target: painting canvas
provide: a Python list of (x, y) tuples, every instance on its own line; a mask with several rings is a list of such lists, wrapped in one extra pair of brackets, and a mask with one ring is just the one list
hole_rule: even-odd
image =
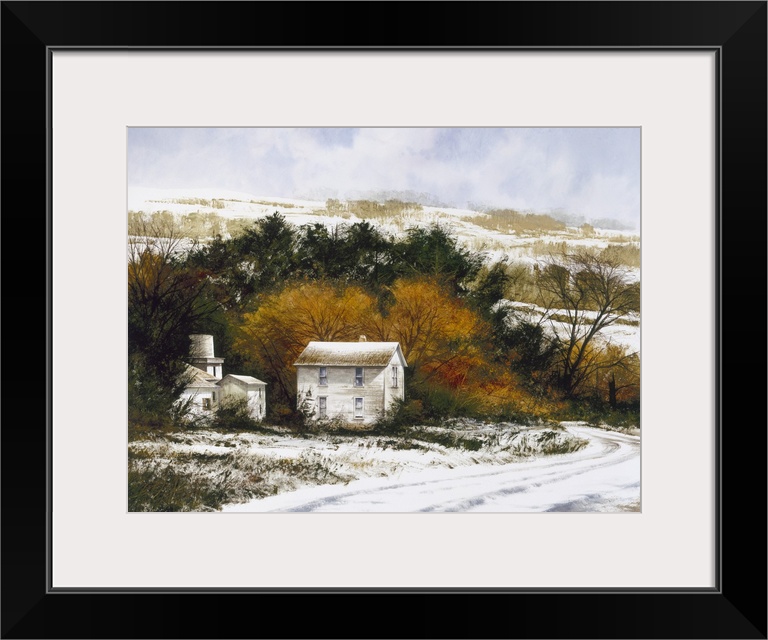
[(301, 512), (560, 512), (623, 513), (640, 511), (640, 127), (551, 128), (144, 128), (128, 128), (128, 511)]

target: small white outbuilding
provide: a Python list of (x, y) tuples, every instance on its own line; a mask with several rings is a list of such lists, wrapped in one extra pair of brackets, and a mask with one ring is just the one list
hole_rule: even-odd
[(398, 400), (404, 400), (404, 370), (407, 366), (399, 342), (369, 342), (362, 336), (359, 342), (309, 342), (294, 364), (297, 370), (297, 407), (304, 410), (312, 419), (339, 418), (352, 423), (370, 423), (375, 421)]
[(244, 375), (229, 374), (217, 383), (226, 401), (230, 399), (237, 400), (244, 400), (247, 402), (248, 412), (251, 417), (257, 420), (261, 419), (265, 416), (266, 400), (266, 383), (253, 377)]

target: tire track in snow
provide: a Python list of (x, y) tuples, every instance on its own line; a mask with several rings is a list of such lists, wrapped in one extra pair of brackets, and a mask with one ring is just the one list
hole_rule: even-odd
[[(600, 445), (599, 453), (580, 460), (555, 463), (523, 475), (509, 465), (505, 467), (505, 485), (464, 500), (442, 502), (420, 510), (424, 512), (464, 512), (474, 510), (488, 502), (517, 494), (533, 491), (551, 485), (570, 482), (578, 476), (595, 473), (634, 458), (637, 454), (633, 446), (634, 442), (626, 443), (616, 439), (589, 432), (579, 432), (582, 428), (570, 428), (578, 436), (588, 439), (596, 445)], [(573, 501), (566, 501), (545, 511), (572, 511)], [(599, 495), (593, 494), (593, 502), (599, 501)], [(628, 484), (621, 487), (627, 489)]]

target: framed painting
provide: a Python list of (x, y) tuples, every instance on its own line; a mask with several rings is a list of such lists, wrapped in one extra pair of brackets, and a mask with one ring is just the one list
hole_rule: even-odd
[[(354, 42), (336, 25), (317, 35), (324, 4), (300, 5), (312, 33), (295, 20), (296, 5), (5, 2), (2, 7), (6, 127), (5, 152), (6, 220), (29, 221), (6, 212), (35, 203), (46, 247), (46, 417), (26, 430), (4, 429), (3, 637), (202, 637), (254, 635), (219, 616), (178, 618), (151, 629), (136, 615), (114, 628), (123, 611), (140, 609), (155, 620), (173, 602), (257, 606), (261, 636), (357, 635), (353, 629), (319, 623), (330, 602), (372, 607), (396, 601), (425, 626), (407, 630), (385, 615), (378, 626), (381, 635), (580, 637), (765, 637), (765, 429), (744, 430), (755, 418), (744, 398), (763, 397), (724, 330), (737, 302), (725, 274), (764, 274), (765, 189), (766, 3), (490, 3), (442, 6), (440, 35), (411, 18), (409, 34), (398, 35), (405, 5), (393, 4), (377, 18), (368, 43)], [(218, 499), (203, 485), (199, 503), (173, 502), (175, 468), (138, 496), (128, 476), (157, 465), (150, 442), (179, 459), (193, 455), (196, 442), (166, 442), (160, 430), (134, 438), (125, 423), (140, 401), (131, 373), (169, 343), (163, 337), (131, 361), (132, 319), (126, 327), (126, 286), (145, 284), (154, 261), (135, 238), (174, 239), (170, 233), (140, 233), (142, 225), (163, 223), (165, 212), (185, 228), (182, 241), (219, 236), (223, 256), (244, 246), (244, 237), (263, 249), (267, 230), (238, 230), (246, 216), (268, 221), (267, 210), (294, 235), (296, 250), (277, 252), (243, 272), (221, 270), (214, 275), (229, 306), (259, 295), (259, 305), (241, 310), (253, 339), (281, 340), (303, 320), (298, 281), (260, 268), (290, 256), (289, 273), (313, 288), (312, 309), (337, 296), (351, 333), (299, 335), (282, 357), (297, 375), (264, 365), (272, 351), (244, 353), (218, 324), (190, 324), (194, 379), (186, 380), (180, 394), (217, 419), (250, 420), (252, 435), (274, 449), (285, 438), (308, 443), (309, 459), (318, 452), (316, 424), (263, 423), (262, 416), (294, 400), (315, 420), (342, 416), (336, 435), (321, 434), (338, 451), (351, 425), (366, 428), (369, 408), (392, 401), (404, 386), (422, 420), (459, 396), (439, 393), (457, 375), (463, 381), (465, 422), (448, 434), (433, 424), (406, 439), (415, 448), (476, 458), (485, 470), (486, 438), (511, 436), (477, 429), (477, 410), (503, 412), (479, 374), (496, 366), (487, 353), (462, 343), (485, 307), (462, 305), (464, 288), (477, 298), (494, 262), (473, 265), (470, 242), (455, 230), (494, 228), (477, 249), (512, 253), (502, 237), (527, 237), (510, 222), (558, 225), (566, 244), (593, 245), (610, 224), (628, 224), (622, 251), (641, 251), (642, 370), (612, 369), (595, 346), (560, 362), (590, 361), (613, 374), (603, 379), (591, 369), (558, 370), (559, 397), (592, 397), (610, 408), (631, 402), (627, 390), (642, 381), (640, 433), (611, 431), (619, 449), (642, 449), (633, 478), (615, 479), (628, 495), (582, 490), (579, 500), (536, 495), (541, 479), (493, 488), (502, 496), (526, 495), (542, 509), (499, 500), (484, 514), (465, 506), (429, 514), (388, 506), (371, 514), (385, 498), (374, 478), (342, 478), (359, 501), (334, 513), (253, 513), (265, 496)], [(439, 338), (420, 351), (395, 321), (410, 297), (437, 300), (456, 325), (442, 361)], [(470, 280), (403, 276), (431, 251), (430, 227), (408, 226), (428, 212), (453, 231), (440, 240), (475, 270)], [(372, 237), (355, 254), (350, 237), (375, 216), (402, 233), (374, 238), (383, 254), (405, 256), (402, 261), (370, 259)], [(522, 282), (515, 298), (556, 326), (567, 325), (567, 305), (528, 300)], [(308, 511), (305, 505), (340, 504), (340, 495), (322, 484), (297, 503), (280, 503), (276, 510)], [(293, 32), (254, 34), (251, 11), (266, 8)], [(316, 613), (288, 625), (268, 608), (278, 597)], [(448, 598), (484, 605), (486, 613), (455, 618), (441, 614)], [(281, 495), (285, 486), (241, 456), (254, 484)], [(232, 427), (222, 422), (203, 454), (223, 457)], [(403, 423), (380, 421), (376, 438), (401, 443)], [(748, 486), (761, 516), (727, 507)], [(563, 170), (561, 149), (577, 147), (580, 172)], [(374, 287), (354, 289), (374, 272), (387, 293), (367, 301)], [(541, 427), (560, 446), (577, 446), (581, 425), (567, 437)], [(222, 408), (237, 393), (249, 399), (246, 416)], [(138, 256), (141, 269), (126, 275), (125, 237)], [(25, 300), (30, 282), (13, 278), (6, 295)], [(211, 243), (202, 242), (197, 270), (212, 271)], [(346, 289), (321, 290), (331, 272), (346, 278)], [(540, 226), (526, 244), (534, 252), (550, 240)], [(563, 265), (534, 261), (556, 284)], [(371, 5), (345, 4), (350, 17), (364, 19)], [(347, 245), (329, 244), (328, 218)], [(742, 564), (757, 567), (758, 580), (743, 581)], [(533, 384), (514, 389), (517, 411)], [(581, 220), (584, 202), (606, 209)], [(305, 468), (290, 467), (288, 484), (304, 477)], [(240, 504), (248, 513), (217, 513), (220, 507)], [(725, 395), (724, 371), (740, 384)], [(641, 320), (630, 304), (623, 327)], [(268, 321), (291, 314), (292, 326)], [(382, 369), (382, 402), (374, 387)]]
[[(468, 513), (636, 513), (640, 511), (640, 127), (300, 127), (131, 127), (128, 132), (129, 497), (129, 512)], [(156, 393), (170, 377), (186, 377), (162, 404)], [(569, 283), (559, 279), (564, 269), (580, 275)], [(190, 284), (183, 299), (176, 292), (182, 282)]]

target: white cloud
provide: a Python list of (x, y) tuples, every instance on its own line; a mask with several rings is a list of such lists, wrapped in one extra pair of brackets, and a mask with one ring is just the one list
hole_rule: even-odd
[(482, 129), (374, 128), (351, 130), (329, 129), (263, 129), (170, 129), (134, 130), (129, 138), (129, 184), (139, 186), (170, 187), (215, 187), (275, 196), (293, 196), (322, 191), (340, 195), (364, 191), (407, 190), (430, 193), (440, 200), (460, 207), (470, 201), (534, 211), (560, 210), (589, 218), (611, 217), (635, 224), (639, 222), (640, 182), (639, 170), (640, 138), (636, 129)]

